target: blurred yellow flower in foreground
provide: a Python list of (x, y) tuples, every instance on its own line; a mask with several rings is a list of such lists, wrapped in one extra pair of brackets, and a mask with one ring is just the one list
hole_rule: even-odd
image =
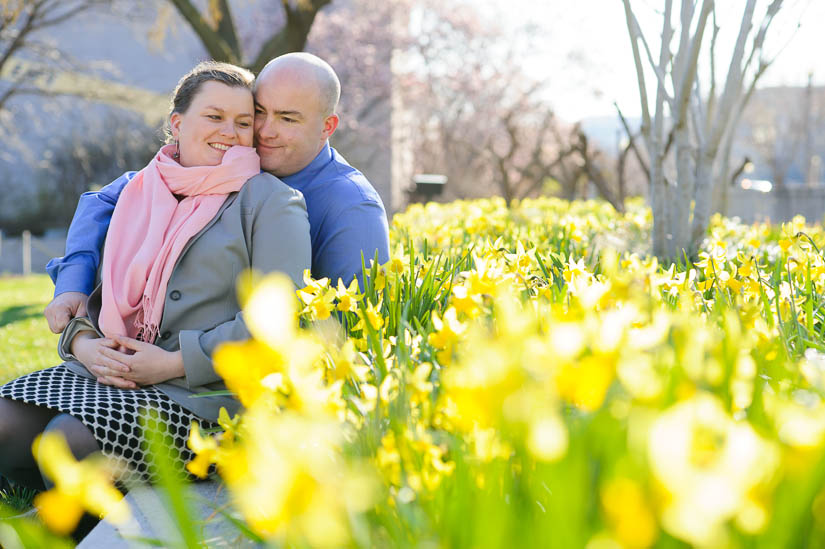
[[(257, 284), (252, 290), (247, 301), (244, 305), (244, 320), (250, 332), (254, 338), (273, 347), (278, 347), (289, 343), (297, 329), (296, 314), (297, 305), (293, 283), (283, 274), (274, 274), (266, 277)], [(320, 283), (314, 283), (313, 288), (324, 289)]]
[(431, 317), (434, 330), (428, 335), (428, 341), (434, 348), (438, 349), (436, 356), (441, 364), (446, 365), (452, 363), (452, 356), (455, 346), (462, 337), (466, 330), (466, 326), (457, 318), (457, 313), (455, 308), (451, 306), (444, 313), (443, 318), (438, 315), (436, 311), (433, 311)]
[(643, 548), (651, 546), (657, 538), (658, 530), (655, 517), (648, 503), (641, 486), (634, 481), (626, 478), (618, 478), (610, 481), (601, 491), (601, 502), (608, 520), (612, 527), (616, 537), (626, 548)]
[(197, 455), (194, 459), (186, 464), (186, 469), (194, 475), (200, 478), (206, 478), (210, 465), (215, 462), (219, 449), (217, 440), (213, 437), (208, 435), (205, 437), (201, 434), (198, 422), (193, 421), (190, 430), (190, 435), (187, 441), (187, 446)]
[(583, 410), (594, 411), (601, 407), (608, 390), (614, 378), (615, 368), (613, 357), (605, 355), (588, 355), (576, 361), (564, 363), (559, 369), (556, 381), (560, 396)]
[(554, 461), (563, 457), (567, 451), (569, 439), (566, 427), (562, 420), (556, 414), (538, 417), (530, 424), (527, 439), (527, 446), (533, 456), (540, 461)]
[(346, 461), (339, 448), (342, 441), (342, 431), (336, 422), (304, 418), (292, 411), (279, 413), (264, 406), (256, 406), (246, 411), (241, 428), (242, 442), (227, 452), (220, 465), (221, 474), (232, 494), (234, 502), (252, 529), (263, 537), (296, 543), (303, 540), (313, 546), (343, 546), (349, 538), (348, 514), (363, 511), (374, 501), (375, 491), (372, 476)]
[(228, 389), (233, 392), (244, 406), (249, 406), (253, 404), (264, 395), (271, 393), (271, 384), (267, 385), (267, 380), (271, 381), (273, 376), (283, 373), (287, 366), (288, 357), (257, 340), (251, 340), (244, 342), (222, 344), (217, 348), (213, 356), (216, 371), (224, 380)]
[[(748, 423), (734, 421), (725, 410), (720, 400), (711, 394), (700, 392), (688, 400), (678, 403), (661, 414), (655, 421), (650, 430), (648, 448), (652, 471), (666, 493), (660, 519), (665, 529), (674, 536), (693, 544), (704, 546), (720, 545), (725, 536), (724, 523), (743, 512), (748, 513), (748, 518), (754, 515), (752, 507), (758, 504), (749, 496), (753, 490), (770, 480), (778, 464), (778, 452), (774, 445), (760, 437)], [(765, 523), (766, 513), (762, 513), (763, 519), (759, 525), (749, 521), (750, 531), (759, 530)]]
[(75, 460), (64, 438), (60, 434), (47, 433), (36, 437), (33, 447), (33, 453), (42, 471), (56, 485), (50, 490), (38, 494), (35, 498), (35, 504), (41, 517), (48, 527), (57, 533), (64, 535), (73, 531), (85, 511), (117, 524), (123, 524), (129, 521), (131, 514), (122, 494), (114, 487), (111, 481), (110, 471), (105, 460), (98, 455), (79, 462)]

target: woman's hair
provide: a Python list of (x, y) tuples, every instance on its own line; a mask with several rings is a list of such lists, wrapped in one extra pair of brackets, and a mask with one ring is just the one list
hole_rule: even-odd
[[(169, 116), (174, 113), (184, 114), (189, 108), (194, 98), (204, 83), (212, 81), (219, 82), (231, 87), (245, 88), (252, 92), (254, 77), (253, 73), (243, 68), (228, 63), (212, 61), (204, 61), (197, 65), (180, 79), (172, 95), (170, 106)], [(165, 131), (167, 142), (172, 141), (167, 122), (167, 127)]]

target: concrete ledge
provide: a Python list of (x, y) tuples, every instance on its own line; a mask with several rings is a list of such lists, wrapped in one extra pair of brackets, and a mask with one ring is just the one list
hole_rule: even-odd
[[(81, 549), (116, 549), (148, 546), (136, 540), (134, 538), (149, 538), (163, 540), (166, 546), (172, 546), (177, 539), (177, 535), (159, 493), (150, 487), (138, 487), (129, 492), (126, 499), (132, 510), (134, 521), (126, 527), (120, 528), (102, 520), (83, 540), (77, 547)], [(196, 531), (209, 547), (223, 547), (244, 548), (263, 547), (249, 539), (233, 524), (215, 509), (226, 505), (228, 495), (225, 487), (217, 482), (208, 481), (190, 485), (187, 499), (194, 514), (198, 519), (195, 525)]]

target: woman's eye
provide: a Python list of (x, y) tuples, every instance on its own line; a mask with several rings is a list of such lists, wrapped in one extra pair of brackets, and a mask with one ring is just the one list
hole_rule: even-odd
[(251, 126), (252, 125), (248, 122), (244, 121), (245, 122), (239, 122), (238, 125), (243, 128), (247, 128)]
[(284, 117), (283, 120), (284, 122), (291, 123), (295, 122), (295, 119), (290, 118), (286, 117)]
[(222, 118), (218, 115), (207, 115), (208, 118), (214, 120), (219, 120)]

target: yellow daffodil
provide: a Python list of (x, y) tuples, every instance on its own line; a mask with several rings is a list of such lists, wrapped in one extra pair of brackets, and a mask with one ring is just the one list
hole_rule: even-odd
[(658, 532), (656, 519), (641, 486), (636, 482), (627, 478), (616, 478), (608, 482), (601, 492), (601, 502), (610, 523), (617, 539), (624, 547), (633, 548), (646, 548), (652, 546), (656, 540)]
[(36, 495), (34, 502), (44, 522), (57, 533), (65, 535), (73, 531), (85, 511), (120, 525), (127, 523), (131, 517), (129, 507), (123, 499), (123, 495), (113, 486), (111, 479), (112, 471), (104, 460), (93, 457), (79, 462), (75, 460), (65, 440), (60, 434), (48, 433), (36, 437), (33, 447), (33, 453), (42, 471), (54, 484), (54, 488)]
[(677, 404), (662, 414), (651, 427), (649, 442), (649, 456), (654, 474), (669, 495), (661, 512), (662, 524), (669, 533), (690, 543), (707, 546), (719, 542), (724, 536), (722, 529), (725, 522), (738, 514), (746, 504), (750, 491), (762, 483), (768, 482), (776, 467), (778, 455), (774, 446), (759, 436), (748, 423), (733, 421), (717, 398), (706, 393), (698, 393), (689, 400)]
[(354, 278), (349, 287), (345, 287), (342, 280), (339, 279), (337, 288), (335, 292), (335, 297), (338, 302), (335, 308), (339, 311), (354, 312), (357, 310), (357, 303), (363, 297), (358, 294), (358, 280)]
[(200, 431), (199, 424), (193, 420), (190, 430), (190, 435), (187, 441), (187, 447), (197, 455), (193, 460), (186, 464), (186, 469), (194, 475), (200, 478), (204, 478), (207, 476), (209, 467), (216, 461), (217, 454), (219, 450), (218, 442), (211, 436), (204, 437)]

